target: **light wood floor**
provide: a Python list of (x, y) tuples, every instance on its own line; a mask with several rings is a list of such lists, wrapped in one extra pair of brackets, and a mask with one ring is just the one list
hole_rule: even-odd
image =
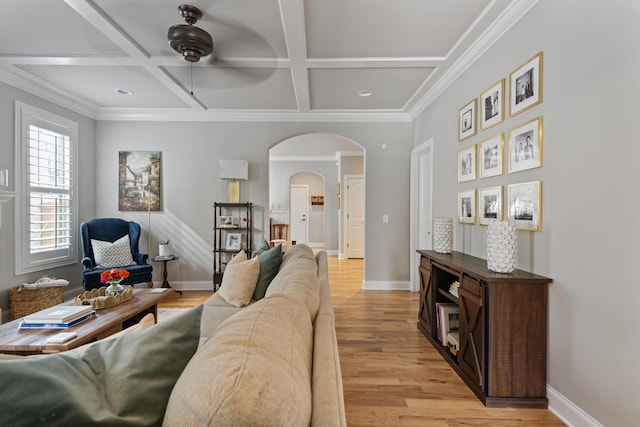
[[(365, 426), (448, 426), (563, 426), (564, 424), (548, 410), (532, 409), (486, 409), (417, 329), (418, 293), (403, 291), (362, 291), (363, 260), (339, 260), (335, 257), (329, 257), (329, 276), (336, 319), (336, 326), (343, 380), (347, 421), (350, 427)], [(176, 296), (160, 305), (162, 307), (192, 307), (210, 297), (211, 292), (183, 292), (183, 296)]]

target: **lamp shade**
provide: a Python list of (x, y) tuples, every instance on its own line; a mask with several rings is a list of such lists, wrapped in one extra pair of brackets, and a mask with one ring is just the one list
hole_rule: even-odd
[(219, 159), (219, 179), (240, 180), (248, 180), (248, 160), (241, 160)]

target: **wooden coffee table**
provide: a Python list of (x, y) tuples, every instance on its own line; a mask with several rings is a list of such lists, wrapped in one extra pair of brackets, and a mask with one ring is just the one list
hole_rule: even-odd
[[(96, 311), (96, 316), (67, 329), (29, 329), (23, 330), (19, 329), (20, 319), (0, 325), (0, 353), (5, 353), (25, 355), (47, 353), (54, 353), (69, 350), (90, 342), (105, 338), (119, 331), (128, 326), (128, 321), (133, 322), (148, 313), (153, 313), (157, 320), (157, 305), (159, 301), (173, 294), (173, 289), (166, 289), (163, 293), (153, 293), (151, 289), (134, 289), (134, 295), (132, 299), (116, 306)], [(77, 333), (77, 337), (64, 343), (53, 344), (46, 342), (47, 338), (58, 333), (67, 331)], [(69, 301), (60, 305), (73, 305), (74, 301)]]

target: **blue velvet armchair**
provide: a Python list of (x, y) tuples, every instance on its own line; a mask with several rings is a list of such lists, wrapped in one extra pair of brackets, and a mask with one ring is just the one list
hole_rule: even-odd
[(134, 222), (116, 218), (97, 218), (81, 224), (80, 230), (83, 255), (82, 263), (84, 267), (83, 274), (83, 287), (88, 290), (104, 286), (100, 281), (100, 274), (107, 269), (96, 265), (91, 239), (107, 242), (113, 242), (127, 235), (129, 236), (131, 253), (131, 257), (136, 264), (124, 266), (115, 266), (110, 268), (126, 269), (131, 275), (121, 283), (131, 285), (146, 282), (148, 287), (152, 286), (152, 275), (153, 267), (147, 262), (148, 254), (139, 253), (138, 244), (141, 232), (140, 225)]

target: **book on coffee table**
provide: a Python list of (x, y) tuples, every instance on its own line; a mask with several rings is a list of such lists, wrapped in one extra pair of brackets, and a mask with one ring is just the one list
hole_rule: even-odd
[(40, 323), (28, 322), (24, 319), (20, 322), (19, 329), (66, 329), (71, 327), (86, 320), (96, 316), (96, 311), (90, 311), (90, 312), (75, 319), (68, 322), (64, 322), (54, 323), (50, 322), (46, 323)]
[(68, 323), (85, 315), (94, 310), (90, 305), (76, 306), (66, 306), (58, 305), (31, 314), (23, 317), (23, 323)]

